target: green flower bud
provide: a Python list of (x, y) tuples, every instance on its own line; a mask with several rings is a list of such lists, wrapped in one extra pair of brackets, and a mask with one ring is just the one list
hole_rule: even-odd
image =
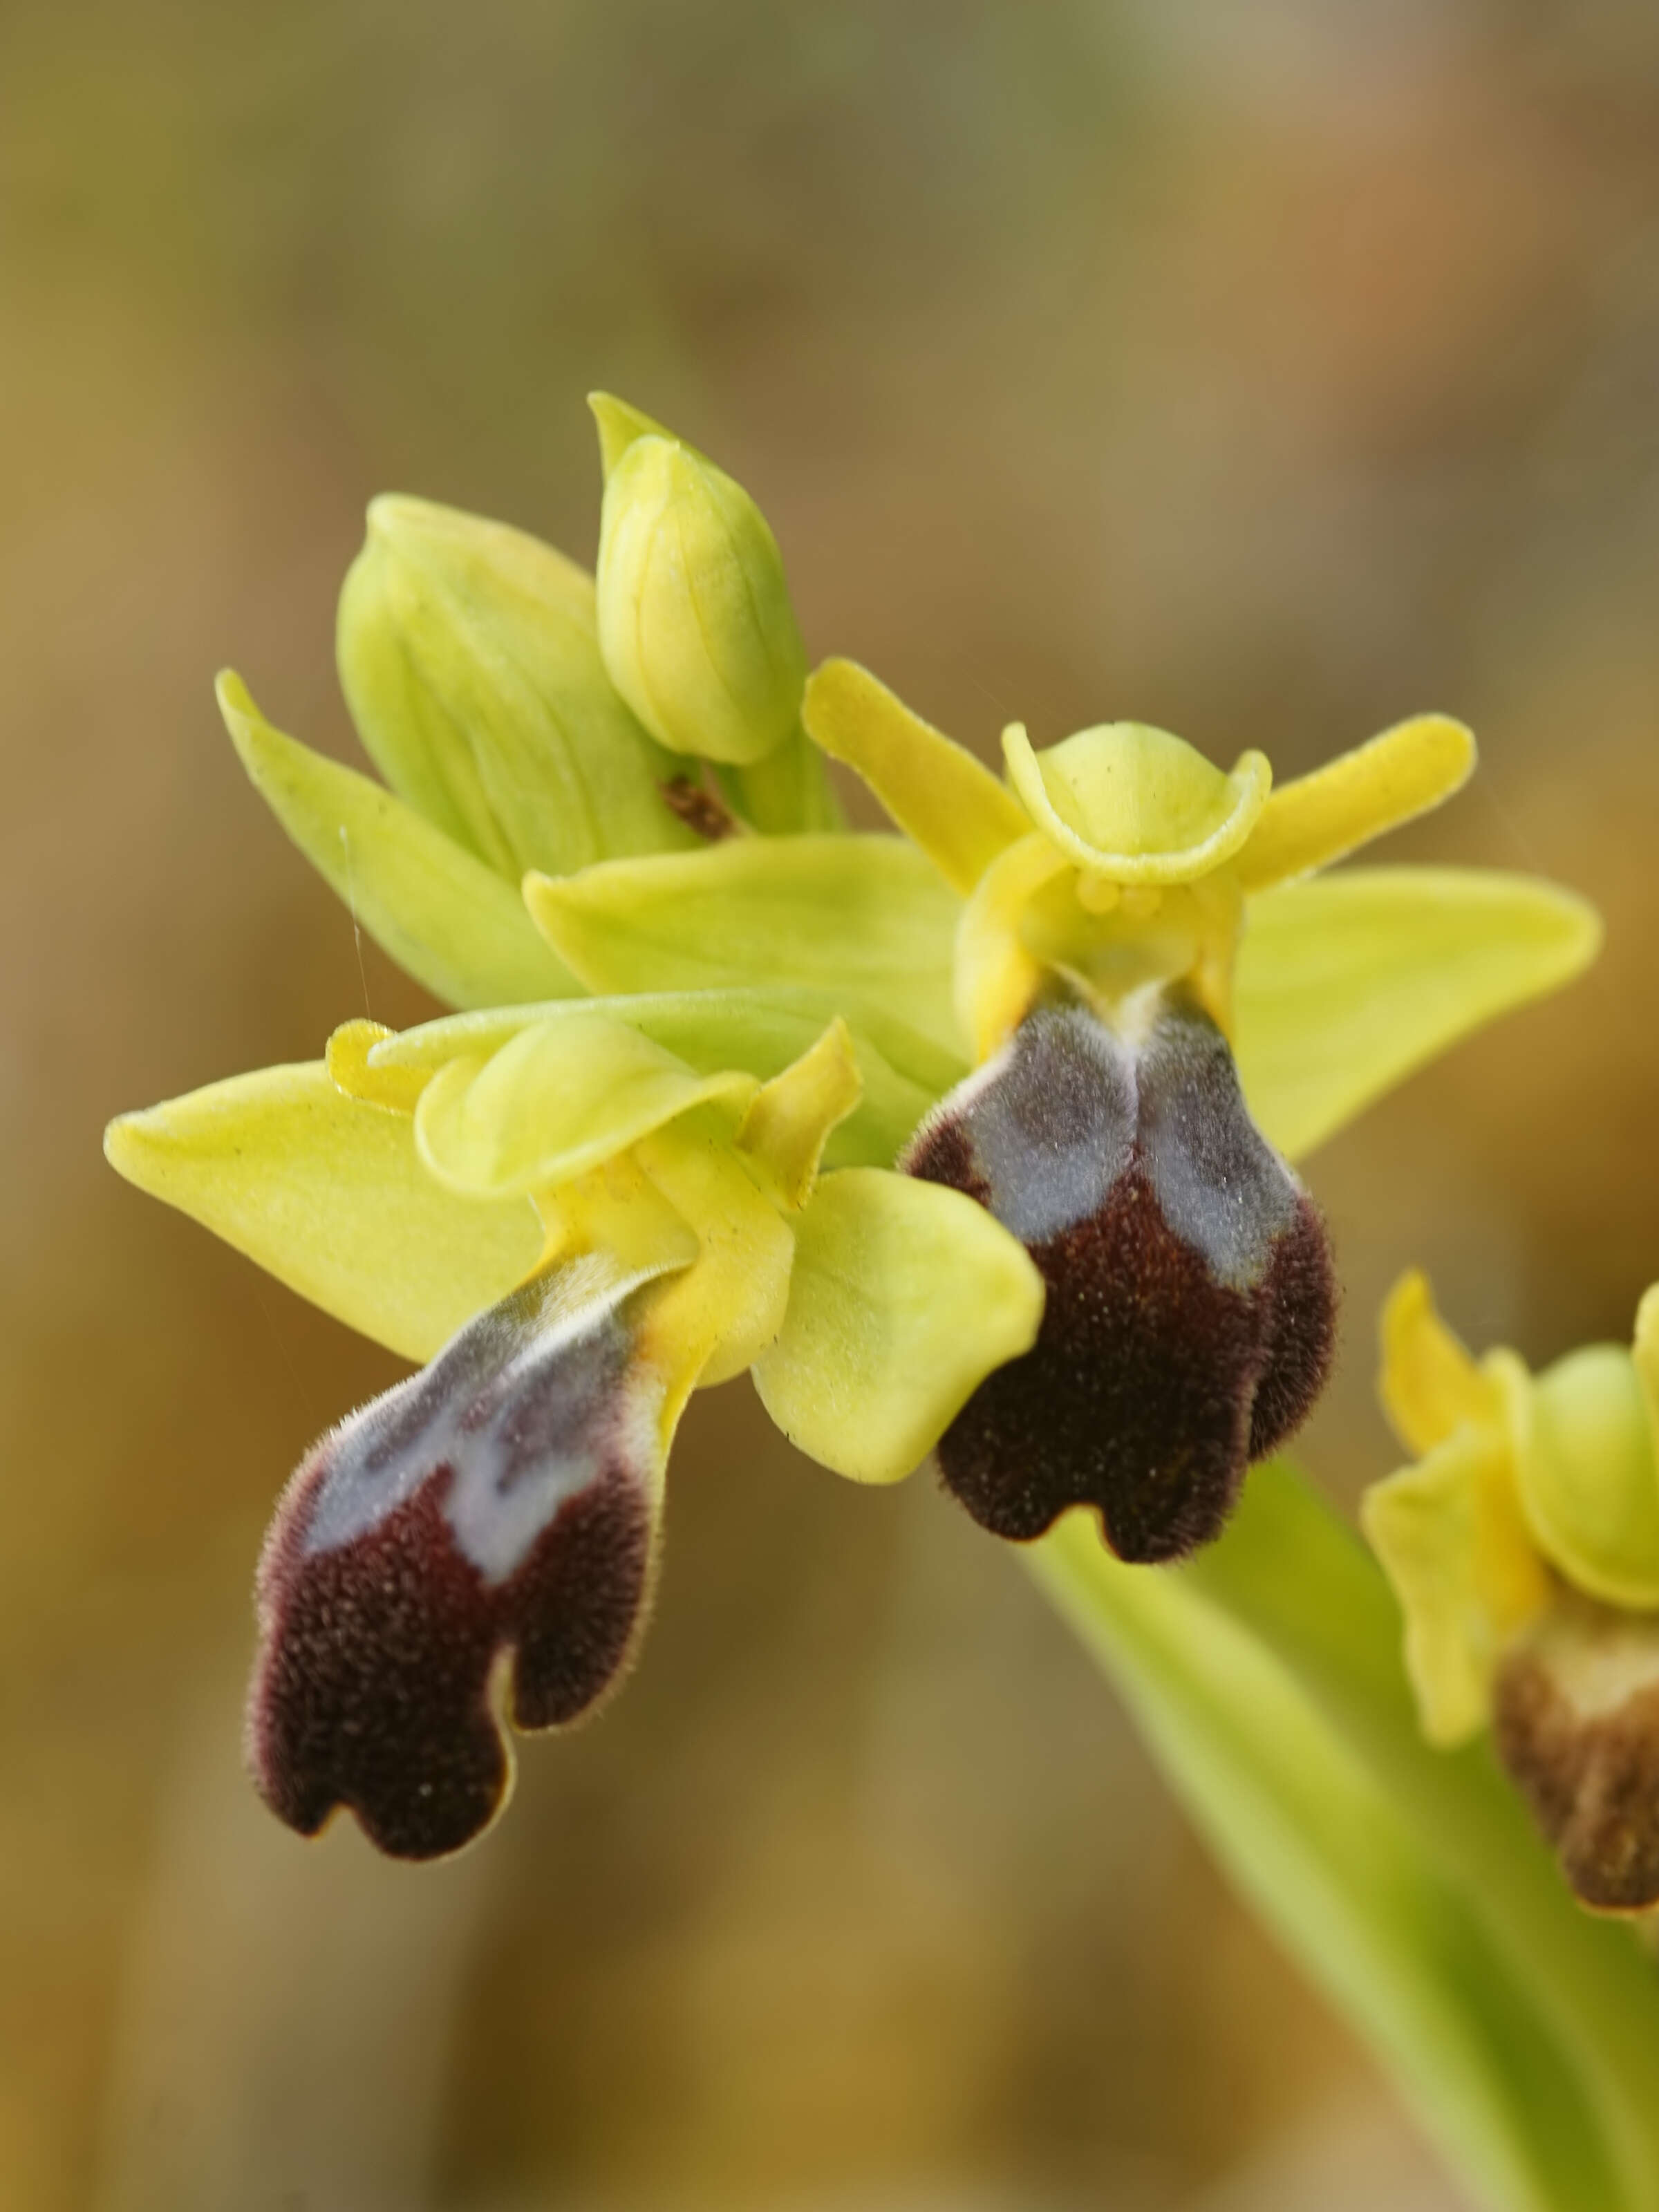
[(599, 641), (611, 681), (650, 733), (674, 751), (743, 767), (763, 760), (797, 730), (805, 677), (805, 658), (775, 537), (743, 488), (699, 453), (618, 400), (596, 394), (591, 401), (599, 424), (606, 480), (597, 578)]
[(370, 504), (367, 544), (345, 579), (338, 612), (337, 647), (343, 687), (364, 745), (395, 792), (430, 821), (515, 884), (528, 868), (563, 875), (608, 857), (684, 848), (695, 842), (662, 795), (679, 767), (650, 739), (611, 684), (598, 648), (592, 580), (551, 548), (510, 527), (412, 498), (384, 495)]

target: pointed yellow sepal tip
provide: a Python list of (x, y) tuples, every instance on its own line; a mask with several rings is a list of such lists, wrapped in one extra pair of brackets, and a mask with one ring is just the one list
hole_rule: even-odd
[(598, 428), (603, 474), (607, 480), (630, 445), (641, 437), (652, 436), (681, 443), (665, 426), (628, 402), (609, 392), (596, 390), (587, 394), (587, 404)]
[(1039, 752), (1032, 747), (1024, 725), (1012, 724), (1002, 734), (1009, 780), (1036, 827), (1076, 864), (1108, 882), (1124, 884), (1170, 884), (1188, 882), (1223, 864), (1244, 844), (1267, 801), (1273, 774), (1265, 755), (1249, 750), (1224, 775), (1183, 740), (1149, 726), (1127, 722), (1092, 727)]
[(851, 1032), (843, 1018), (837, 1016), (808, 1052), (759, 1089), (748, 1109), (738, 1136), (738, 1149), (757, 1163), (787, 1208), (799, 1209), (806, 1200), (817, 1179), (824, 1146), (831, 1132), (857, 1109), (864, 1086)]

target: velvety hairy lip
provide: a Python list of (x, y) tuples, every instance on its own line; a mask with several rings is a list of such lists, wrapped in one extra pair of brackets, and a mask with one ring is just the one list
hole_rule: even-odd
[(1014, 1540), (1036, 1538), (1071, 1505), (1097, 1508), (1111, 1548), (1128, 1561), (1176, 1559), (1220, 1532), (1250, 1460), (1276, 1449), (1310, 1411), (1328, 1372), (1334, 1334), (1335, 1284), (1324, 1224), (1292, 1173), (1250, 1122), (1224, 1039), (1197, 1007), (1179, 1000), (1164, 1006), (1141, 1041), (1131, 1043), (1078, 1005), (1042, 1006), (1029, 1016), (1001, 1052), (939, 1104), (902, 1163), (909, 1173), (967, 1191), (1025, 1243), (1045, 1280), (1048, 1304), (1036, 1347), (988, 1376), (942, 1437), (937, 1455), (946, 1484), (982, 1526)]
[(257, 1584), (262, 1645), (250, 1698), (247, 1749), (258, 1785), (276, 1813), (301, 1833), (315, 1833), (338, 1806), (350, 1807), (374, 1842), (393, 1856), (425, 1859), (459, 1849), (487, 1826), (505, 1801), (513, 1771), (500, 1712), (527, 1731), (561, 1726), (584, 1713), (618, 1676), (632, 1650), (648, 1598), (657, 1516), (659, 1385), (633, 1361), (639, 1288), (572, 1300), (568, 1270), (556, 1270), (469, 1323), (431, 1365), (353, 1415), (317, 1445), (288, 1486), (268, 1537)]

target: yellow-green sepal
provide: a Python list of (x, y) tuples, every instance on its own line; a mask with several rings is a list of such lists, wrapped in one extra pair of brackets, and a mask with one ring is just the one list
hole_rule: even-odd
[(217, 696), (228, 729), (250, 779), (299, 848), (349, 908), (356, 921), (414, 978), (453, 1006), (476, 1006), (580, 994), (581, 987), (538, 933), (514, 885), (418, 812), (372, 780), (313, 751), (274, 728), (258, 711), (240, 679), (228, 671), (218, 678)]
[(1590, 963), (1601, 945), (1600, 919), (1583, 900), (1537, 879), (1497, 872), (1413, 868), (1352, 870), (1273, 890), (1250, 900), (1235, 975), (1235, 1055), (1250, 1113), (1272, 1142), (1291, 1158), (1304, 1155), (1371, 1101), (1450, 1044), (1503, 1012), (1562, 986)]
[(848, 1116), (830, 1131), (824, 1158), (828, 1165), (890, 1165), (932, 1106), (967, 1074), (965, 1060), (896, 1019), (830, 990), (777, 987), (769, 991), (743, 988), (605, 997), (490, 1010), (447, 1018), (394, 1036), (376, 1035), (367, 1053), (369, 1074), (401, 1075), (417, 1087), (434, 1071), (458, 1057), (487, 1058), (527, 1028), (586, 1013), (607, 1014), (629, 1023), (704, 1076), (738, 1068), (767, 1082), (799, 1060), (838, 1015), (844, 1015), (857, 1060), (861, 1093)]
[(568, 878), (527, 878), (524, 895), (533, 918), (569, 969), (593, 992), (604, 994), (806, 986), (890, 1013), (950, 1049), (958, 1046), (951, 1010), (952, 944), (960, 903), (916, 848), (888, 836), (811, 836), (782, 840), (735, 838), (696, 853), (606, 862)]
[(367, 543), (348, 574), (340, 600), (336, 644), (343, 691), (366, 749), (392, 787), (416, 809), (514, 884), (531, 866), (561, 873), (621, 853), (687, 848), (696, 839), (664, 802), (661, 788), (680, 765), (652, 740), (609, 681), (598, 646), (593, 580), (551, 547), (515, 529), (418, 499), (384, 495), (369, 506)]
[(1408, 1450), (1424, 1455), (1468, 1421), (1495, 1425), (1502, 1416), (1502, 1397), (1497, 1382), (1477, 1365), (1466, 1347), (1439, 1316), (1427, 1276), (1419, 1269), (1404, 1273), (1390, 1291), (1381, 1316), (1379, 1395), (1389, 1423)]
[(1489, 1721), (1492, 1681), (1506, 1644), (1546, 1606), (1551, 1583), (1521, 1512), (1509, 1442), (1498, 1426), (1468, 1422), (1436, 1443), (1421, 1460), (1370, 1488), (1360, 1509), (1364, 1531), (1392, 1584), (1405, 1618), (1405, 1660), (1426, 1739), (1439, 1747), (1452, 1747), (1474, 1736)]
[(487, 1059), (466, 1056), (452, 1060), (423, 1087), (415, 1115), (415, 1135), (421, 1158), (433, 1175), (453, 1189), (493, 1198), (553, 1188), (574, 1179), (682, 1114), (717, 1099), (730, 1104), (733, 1128), (758, 1088), (753, 1077), (732, 1071), (703, 1077), (631, 1024), (586, 1010), (562, 1021), (543, 1023), (524, 1030)]
[(522, 1197), (495, 1201), (459, 1195), (434, 1181), (417, 1156), (411, 1119), (346, 1097), (319, 1062), (238, 1076), (110, 1124), (105, 1151), (116, 1170), (141, 1188), (188, 1213), (291, 1288), (350, 1326), (415, 1361), (428, 1359), (472, 1315), (496, 1302), (534, 1270), (544, 1243), (535, 1209)]
[(600, 428), (605, 479), (597, 577), (598, 640), (611, 680), (647, 729), (672, 751), (742, 766), (759, 762), (791, 736), (797, 726), (805, 677), (805, 656), (775, 538), (750, 495), (700, 453), (600, 393), (590, 400)]
[(1516, 1354), (1500, 1351), (1489, 1354), (1484, 1365), (1499, 1386), (1521, 1507), (1538, 1548), (1575, 1587), (1608, 1604), (1634, 1609), (1659, 1608), (1659, 1472), (1647, 1398), (1630, 1352), (1621, 1346), (1583, 1346), (1533, 1378)]
[(1040, 752), (1032, 748), (1024, 725), (1012, 724), (1002, 735), (1009, 780), (1032, 821), (1073, 862), (1111, 884), (1156, 885), (1185, 883), (1223, 864), (1243, 845), (1267, 800), (1271, 766), (1260, 752), (1243, 753), (1231, 772), (1224, 775), (1182, 739), (1144, 724), (1125, 722), (1091, 727)]
[(919, 1464), (987, 1373), (1030, 1348), (1040, 1326), (1044, 1297), (1042, 1278), (1024, 1247), (972, 1200), (953, 1189), (878, 1170), (854, 1169), (823, 1175), (796, 1223), (796, 1249), (787, 1313), (776, 1340), (754, 1364), (755, 1384), (773, 1420), (799, 1449), (844, 1476), (869, 1484), (897, 1481)]

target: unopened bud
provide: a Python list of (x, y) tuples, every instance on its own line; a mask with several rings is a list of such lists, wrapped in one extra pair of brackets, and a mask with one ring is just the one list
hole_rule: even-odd
[(775, 539), (756, 504), (740, 486), (698, 453), (606, 395), (592, 401), (600, 428), (606, 477), (597, 577), (599, 640), (612, 684), (652, 735), (675, 752), (743, 767), (760, 762), (793, 736), (797, 727), (805, 679), (805, 657)]
[(416, 810), (515, 884), (528, 868), (561, 875), (606, 858), (685, 848), (693, 839), (662, 793), (678, 766), (652, 741), (611, 684), (598, 647), (592, 580), (552, 548), (510, 527), (412, 498), (384, 496), (371, 503), (367, 543), (345, 580), (338, 615), (337, 648), (343, 687), (363, 744), (392, 787)]

